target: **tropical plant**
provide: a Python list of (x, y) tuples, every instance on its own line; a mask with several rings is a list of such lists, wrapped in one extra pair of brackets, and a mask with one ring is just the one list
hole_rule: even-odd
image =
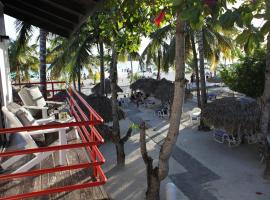
[(221, 77), (225, 84), (231, 89), (238, 92), (243, 93), (248, 96), (255, 98), (262, 96), (264, 89), (264, 84), (266, 60), (265, 61), (266, 55), (266, 49), (260, 49), (255, 51), (251, 56), (251, 54), (241, 57), (238, 63), (234, 64), (229, 67), (225, 67), (220, 71)]
[[(24, 49), (27, 43), (31, 38), (33, 35), (33, 31), (34, 27), (31, 25), (25, 22), (17, 20), (15, 23), (17, 32), (18, 32), (18, 45), (17, 50), (20, 51), (20, 49)], [(47, 79), (46, 76), (46, 42), (47, 34), (48, 34), (45, 30), (41, 29), (40, 28), (39, 43), (40, 51), (39, 51), (40, 71), (40, 81), (41, 83), (45, 83)], [(47, 97), (46, 88), (46, 84), (42, 84), (41, 86), (41, 90), (45, 99)]]
[[(270, 56), (270, 0), (260, 0), (252, 1), (244, 0), (239, 7), (230, 10), (226, 8), (226, 12), (220, 17), (220, 23), (223, 27), (230, 28), (236, 26), (241, 28), (242, 32), (237, 36), (236, 40), (243, 48), (248, 53), (253, 51), (264, 42), (266, 37), (267, 48), (266, 49), (266, 59), (265, 78), (264, 91), (262, 97), (262, 107), (260, 128), (261, 132), (264, 136), (265, 152), (266, 168), (264, 172), (264, 176), (266, 179), (270, 179), (270, 145), (266, 139), (269, 134), (268, 129), (269, 125), (270, 113)], [(261, 26), (257, 27), (253, 26), (253, 19), (258, 19), (262, 20)]]
[[(174, 57), (175, 53), (172, 54), (169, 50), (171, 49), (170, 46), (171, 41), (173, 40), (173, 44), (175, 41), (172, 33), (174, 29), (174, 27), (170, 24), (168, 25), (156, 30), (150, 36), (151, 39), (149, 43), (144, 50), (141, 56), (142, 58), (140, 59), (145, 60), (146, 67), (147, 65), (153, 64), (158, 67), (157, 68), (157, 75), (156, 79), (160, 80), (160, 76), (161, 70), (168, 72), (170, 66), (174, 65), (174, 63), (170, 63), (169, 61), (174, 60)], [(167, 42), (169, 39), (169, 43)], [(170, 58), (168, 57), (171, 56)]]
[(30, 80), (30, 76), (29, 72), (37, 72), (39, 67), (38, 68), (39, 62), (37, 56), (37, 52), (36, 50), (37, 46), (36, 44), (30, 45), (29, 46), (28, 41), (24, 44), (23, 48), (19, 48), (19, 40), (15, 40), (17, 41), (12, 41), (9, 46), (9, 53), (10, 63), (11, 69), (10, 67), (11, 72), (16, 72), (15, 80), (20, 83), (21, 79), (23, 81), (28, 81)]

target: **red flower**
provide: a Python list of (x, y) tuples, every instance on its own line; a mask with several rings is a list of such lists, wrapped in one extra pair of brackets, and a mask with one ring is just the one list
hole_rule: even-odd
[(154, 19), (154, 23), (158, 26), (160, 26), (160, 24), (164, 19), (165, 15), (165, 11), (161, 11), (158, 16)]

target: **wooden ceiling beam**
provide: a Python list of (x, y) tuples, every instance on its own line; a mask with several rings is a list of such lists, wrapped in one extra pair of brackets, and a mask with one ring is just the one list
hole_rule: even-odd
[[(51, 16), (44, 12), (39, 11), (30, 7), (26, 5), (20, 4), (20, 1), (18, 1), (17, 4), (13, 4), (6, 3), (6, 7), (7, 6), (14, 9), (15, 10), (21, 11), (21, 12), (29, 15), (44, 21), (48, 21), (46, 22), (49, 23), (53, 25), (61, 27), (64, 29), (71, 29), (71, 31), (74, 27), (74, 24), (73, 24), (69, 22), (64, 21), (56, 17)], [(16, 1), (12, 1), (14, 2), (16, 3)]]
[[(45, 2), (56, 7), (71, 13), (73, 13), (77, 15), (81, 16), (86, 14), (86, 9), (81, 5), (77, 3), (75, 2), (77, 1), (67, 0), (42, 0)], [(88, 0), (90, 1), (92, 0)]]
[(5, 7), (5, 12), (6, 14), (18, 19), (19, 19), (33, 25), (44, 29), (50, 32), (55, 33), (64, 37), (69, 37), (69, 36), (72, 31), (73, 30), (71, 30), (61, 27), (58, 26), (49, 22), (48, 24), (48, 21), (41, 18), (35, 17), (34, 16), (16, 9), (17, 8)]
[(51, 16), (53, 16), (65, 21), (73, 24), (77, 24), (79, 21), (79, 16), (61, 9), (54, 7), (49, 4), (44, 3), (42, 0), (31, 0), (23, 1), (13, 0), (11, 1), (5, 0), (6, 2), (7, 3), (15, 5), (22, 4), (27, 5), (27, 6), (32, 8), (32, 10), (37, 10), (44, 13), (44, 12)]

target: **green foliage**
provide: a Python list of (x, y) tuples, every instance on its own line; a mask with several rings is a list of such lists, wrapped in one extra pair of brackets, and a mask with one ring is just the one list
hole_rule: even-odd
[(223, 67), (223, 68), (220, 72), (221, 77), (226, 85), (231, 89), (238, 92), (243, 93), (248, 96), (255, 98), (255, 97), (259, 97), (262, 95), (264, 88), (264, 75), (266, 64), (266, 54), (265, 49), (262, 49), (255, 51), (254, 54), (245, 56), (240, 58), (240, 62), (231, 66), (227, 68)]
[(29, 40), (25, 41), (25, 42), (22, 47), (21, 43), (20, 45), (21, 40), (17, 39), (18, 40), (12, 41), (9, 45), (9, 50), (10, 66), (10, 71), (12, 72), (16, 72), (16, 79), (19, 80), (19, 78), (24, 81), (28, 81), (30, 79), (30, 75), (29, 73), (30, 71), (34, 72), (38, 72), (39, 66), (39, 62), (37, 53), (36, 48), (37, 50), (37, 44), (29, 45)]
[[(142, 78), (144, 78), (137, 73), (133, 73), (135, 74), (129, 74), (128, 79), (129, 77), (130, 82), (132, 79), (132, 82), (134, 82)], [(132, 76), (132, 77), (131, 78), (131, 76)]]

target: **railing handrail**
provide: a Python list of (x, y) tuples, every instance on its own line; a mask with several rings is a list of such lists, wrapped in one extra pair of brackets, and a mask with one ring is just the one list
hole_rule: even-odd
[[(94, 126), (103, 123), (103, 119), (81, 96), (75, 89), (70, 89), (67, 92), (67, 100), (70, 105), (70, 111), (76, 121), (76, 122), (57, 123), (53, 124), (31, 126), (0, 129), (0, 134), (12, 134), (20, 132), (31, 134), (31, 131), (38, 131), (42, 130), (59, 129), (57, 131), (71, 127), (76, 127), (81, 139), (80, 143), (70, 144), (64, 144), (60, 145), (25, 149), (21, 150), (14, 150), (0, 153), (0, 157), (6, 157), (31, 154), (47, 152), (60, 151), (78, 148), (84, 148), (86, 151), (87, 163), (82, 163), (71, 165), (49, 168), (11, 174), (6, 174), (0, 175), (0, 180), (13, 179), (52, 173), (70, 170), (84, 169), (89, 167), (93, 167), (93, 180), (89, 182), (85, 182), (81, 184), (70, 185), (56, 188), (49, 188), (44, 190), (31, 192), (24, 194), (20, 194), (2, 198), (0, 200), (14, 200), (39, 196), (68, 191), (101, 185), (108, 181), (100, 166), (105, 163), (105, 159), (97, 147), (105, 141)], [(43, 84), (52, 84), (52, 89), (45, 91), (48, 92), (52, 92), (54, 98), (54, 92), (59, 91), (67, 91), (64, 89), (60, 90), (58, 89), (54, 90), (54, 84), (66, 83), (61, 81), (53, 81), (42, 83), (43, 82), (12, 84), (15, 85), (23, 85), (30, 84), (34, 85)], [(82, 105), (88, 110), (90, 115), (88, 116), (84, 113), (84, 109), (81, 109), (80, 105)]]
[(98, 121), (94, 120), (95, 121), (85, 121), (77, 122), (59, 123), (47, 125), (42, 125), (30, 126), (20, 127), (10, 128), (0, 129), (0, 135), (3, 134), (8, 134), (6, 133), (13, 134), (19, 132), (30, 131), (45, 130), (61, 128), (67, 128), (71, 127), (93, 125), (97, 125), (101, 123), (102, 122)]
[(24, 83), (13, 83), (11, 84), (15, 86), (24, 85), (42, 85), (53, 84), (51, 83), (56, 84), (66, 84), (66, 82), (64, 81), (49, 81), (45, 82), (32, 82), (26, 83), (28, 82)]
[[(86, 102), (85, 99), (82, 98), (77, 91), (72, 88), (70, 88), (71, 92), (75, 94), (76, 96), (83, 104), (89, 111), (89, 112), (93, 114), (94, 117), (102, 122), (104, 122), (103, 118)], [(70, 94), (70, 98), (74, 99), (72, 100), (75, 101), (74, 97), (71, 95)]]

